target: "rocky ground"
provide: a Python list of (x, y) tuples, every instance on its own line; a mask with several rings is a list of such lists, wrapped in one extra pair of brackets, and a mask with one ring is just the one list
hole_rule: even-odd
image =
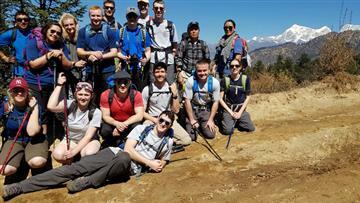
[(188, 202), (360, 202), (360, 100), (359, 91), (340, 94), (320, 83), (311, 86), (283, 93), (254, 95), (248, 109), (254, 121), (257, 128), (254, 133), (241, 133), (236, 131), (231, 141), (229, 149), (225, 151), (226, 137), (218, 134), (216, 139), (209, 141), (224, 161), (219, 161), (203, 146), (204, 142), (200, 139), (187, 148), (185, 152), (174, 154), (171, 162), (161, 174), (146, 174), (138, 179), (134, 178), (125, 183), (108, 185), (98, 189), (91, 189), (72, 195), (67, 194), (66, 188), (53, 189), (19, 196), (10, 201), (15, 202)]

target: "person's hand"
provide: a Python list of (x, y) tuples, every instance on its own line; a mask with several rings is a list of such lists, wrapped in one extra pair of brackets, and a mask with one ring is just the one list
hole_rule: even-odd
[(90, 55), (88, 58), (89, 61), (93, 62), (98, 61), (98, 58), (94, 55)]
[(120, 132), (116, 129), (118, 128), (114, 128), (112, 135), (116, 137), (119, 136), (120, 136)]
[(178, 92), (176, 83), (172, 83), (174, 84), (171, 84), (170, 89), (173, 96), (177, 96), (178, 94)]
[(85, 67), (86, 63), (86, 61), (82, 60), (80, 60), (74, 63), (74, 65), (75, 67), (81, 69), (81, 68)]
[(207, 123), (206, 122), (206, 127), (210, 127), (209, 128), (211, 132), (215, 132), (216, 131), (216, 127), (214, 122), (212, 122), (214, 121), (209, 119)]
[(241, 111), (234, 113), (234, 118), (236, 119), (240, 119), (241, 116), (243, 112)]
[(98, 60), (102, 60), (103, 59), (103, 55), (101, 51), (96, 51), (91, 54), (96, 57)]
[(116, 129), (120, 132), (123, 132), (126, 128), (127, 130), (128, 125), (124, 122), (118, 122), (118, 120), (115, 124)]
[(62, 50), (52, 50), (51, 52), (50, 50), (47, 54), (47, 58), (49, 59), (54, 58), (58, 58), (62, 56), (63, 54)]
[(5, 63), (12, 63), (12, 64), (16, 62), (16, 60), (15, 56), (11, 56), (7, 57), (5, 55), (3, 59)]
[(58, 76), (57, 83), (57, 84), (62, 85), (64, 85), (66, 82), (66, 77), (64, 73), (65, 72), (60, 72)]
[(29, 104), (30, 108), (34, 108), (37, 103), (37, 101), (35, 97), (33, 95), (30, 99)]
[(161, 172), (163, 168), (163, 165), (160, 160), (150, 160), (148, 164), (148, 165), (153, 171), (157, 172)]
[(72, 159), (76, 154), (73, 153), (72, 150), (67, 150), (64, 155), (65, 157), (65, 159)]
[(200, 127), (199, 123), (195, 120), (191, 120), (193, 121), (190, 121), (192, 128), (195, 128), (196, 129)]
[(144, 57), (140, 59), (141, 65), (144, 66), (145, 66), (147, 62), (147, 58), (145, 57)]

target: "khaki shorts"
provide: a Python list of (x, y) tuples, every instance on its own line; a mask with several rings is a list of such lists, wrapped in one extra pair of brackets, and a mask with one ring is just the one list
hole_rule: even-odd
[[(10, 154), (7, 164), (16, 168), (18, 168), (24, 156), (25, 156), (26, 163), (27, 162), (33, 158), (36, 157), (41, 157), (47, 160), (48, 156), (48, 142), (45, 136), (34, 136), (31, 141), (27, 143), (23, 142), (16, 142)], [(0, 156), (0, 164), (2, 165), (10, 149), (13, 142), (13, 140), (8, 140), (4, 143)]]

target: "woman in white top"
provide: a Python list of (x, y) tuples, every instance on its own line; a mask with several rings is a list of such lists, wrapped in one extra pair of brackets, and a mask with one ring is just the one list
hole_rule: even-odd
[[(93, 93), (93, 89), (90, 83), (84, 82), (79, 82), (76, 86), (74, 96), (75, 100), (67, 100), (67, 119), (69, 142), (70, 147), (68, 151), (67, 147), (68, 143), (67, 144), (66, 134), (61, 142), (55, 148), (52, 155), (55, 160), (61, 163), (67, 163), (75, 156), (80, 153), (81, 157), (94, 154), (100, 150), (100, 143), (96, 136), (97, 131), (100, 127), (102, 115), (100, 110), (94, 106), (93, 101), (94, 96)], [(62, 88), (66, 81), (65, 73), (60, 73), (58, 78), (56, 87), (50, 97), (47, 107), (51, 112), (64, 112), (64, 100), (59, 101), (59, 97), (62, 92)]]

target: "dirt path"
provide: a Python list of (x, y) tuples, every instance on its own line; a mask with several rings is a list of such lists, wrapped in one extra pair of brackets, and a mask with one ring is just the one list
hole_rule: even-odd
[(255, 133), (247, 134), (237, 132), (233, 137), (228, 152), (224, 148), (228, 138), (219, 134), (211, 143), (223, 159), (223, 163), (218, 161), (201, 144), (195, 143), (184, 152), (173, 155), (173, 161), (162, 174), (146, 174), (138, 180), (134, 178), (124, 184), (115, 184), (96, 189), (89, 189), (74, 195), (68, 195), (65, 188), (48, 190), (24, 195), (14, 198), (12, 202), (28, 202), (32, 201), (49, 202), (183, 202), (360, 202), (360, 100), (359, 91), (340, 95), (331, 90), (327, 90), (321, 83), (308, 88), (298, 89), (290, 92), (267, 95), (256, 95), (252, 97), (252, 102), (248, 110), (255, 121), (257, 129)]

